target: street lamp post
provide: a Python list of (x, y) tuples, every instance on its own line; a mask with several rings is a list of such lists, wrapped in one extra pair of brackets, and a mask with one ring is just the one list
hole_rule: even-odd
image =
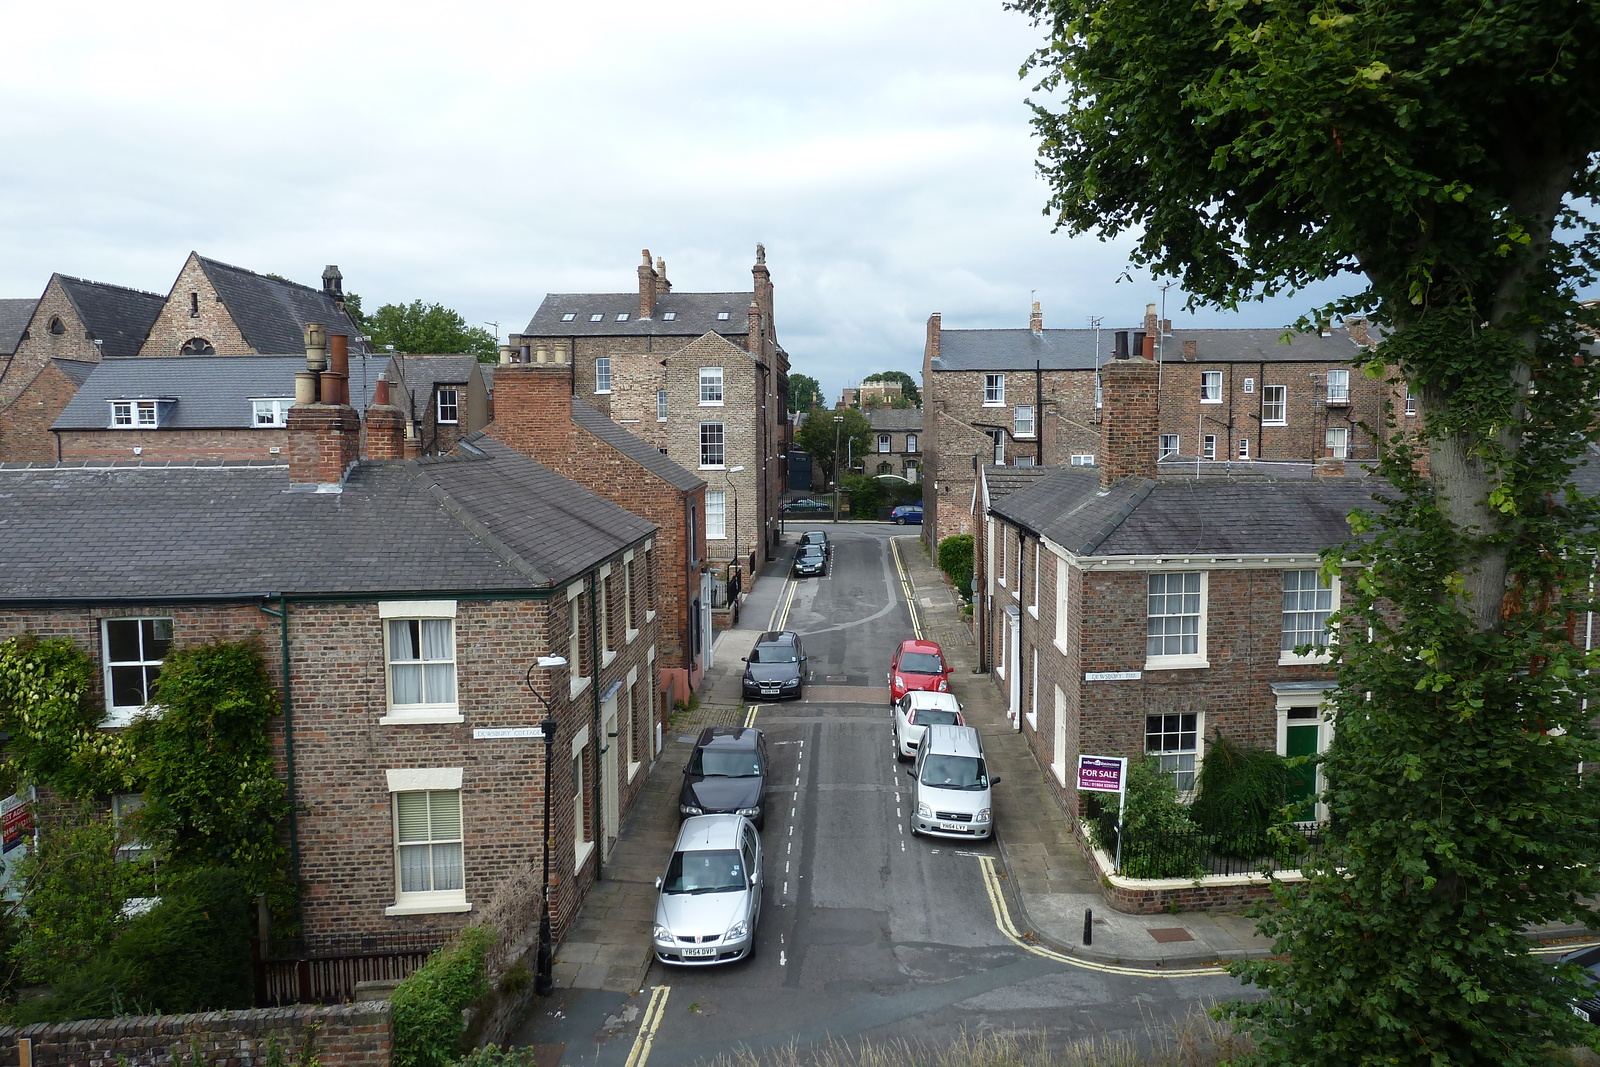
[(731, 479), (731, 475), (744, 471), (745, 467), (741, 465), (728, 468), (725, 472), (725, 481), (733, 498), (733, 557), (737, 565), (740, 557), (739, 552), (738, 502), (737, 489)]
[(840, 444), (840, 434), (844, 416), (834, 416), (833, 420), (835, 424), (835, 448), (833, 457), (834, 465), (834, 496), (833, 521), (836, 525), (838, 521), (840, 502), (840, 478), (838, 460), (838, 455)]
[(535, 985), (536, 995), (547, 996), (553, 991), (553, 937), (550, 918), (549, 881), (552, 839), (551, 822), (551, 775), (554, 741), (559, 726), (554, 709), (534, 685), (533, 672), (538, 669), (548, 669), (567, 665), (568, 660), (559, 656), (539, 656), (525, 674), (525, 684), (543, 709), (546, 717), (540, 724), (544, 745), (543, 821), (541, 829), (544, 838), (541, 895), (541, 916)]

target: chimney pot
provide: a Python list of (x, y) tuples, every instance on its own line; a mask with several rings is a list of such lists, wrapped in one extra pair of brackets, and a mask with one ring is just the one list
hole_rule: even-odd
[(324, 325), (320, 323), (307, 323), (303, 332), (306, 354), (307, 370), (318, 372), (327, 369), (327, 335)]
[(520, 356), (519, 361), (523, 363), (531, 362), (531, 346), (527, 344), (520, 345)]
[(498, 359), (501, 364), (509, 364), (514, 362), (516, 349), (512, 346), (507, 344), (498, 346)]
[(1182, 342), (1182, 354), (1185, 361), (1194, 362), (1197, 358), (1197, 340), (1193, 339), (1187, 339)]
[(1115, 331), (1114, 336), (1114, 359), (1119, 360), (1125, 360), (1129, 358), (1129, 331)]
[(541, 364), (548, 362), (548, 346), (544, 344), (539, 344), (537, 348), (534, 362)]

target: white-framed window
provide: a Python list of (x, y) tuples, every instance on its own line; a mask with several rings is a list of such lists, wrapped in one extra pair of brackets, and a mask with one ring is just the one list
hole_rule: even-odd
[(717, 321), (729, 321), (731, 317), (731, 313), (728, 311), (719, 311), (716, 316)]
[(1349, 403), (1349, 371), (1345, 369), (1330, 369), (1327, 375), (1327, 402), (1332, 403)]
[(592, 678), (584, 672), (585, 663), (582, 655), (583, 615), (581, 608), (583, 587), (581, 581), (568, 586), (567, 593), (568, 650), (567, 654), (569, 677), (569, 695), (574, 696), (587, 686)]
[(995, 564), (996, 554), (995, 550), (996, 524), (992, 518), (987, 518), (985, 522), (985, 533), (984, 544), (986, 557), (984, 570), (987, 584), (986, 592), (992, 596), (998, 579)]
[(395, 904), (385, 910), (390, 915), (470, 911), (465, 892), (462, 793), (463, 771), (458, 768), (393, 769), (386, 772), (391, 799), (395, 855)]
[(138, 811), (145, 806), (145, 796), (141, 793), (122, 793), (112, 795), (111, 813), (113, 825), (117, 830), (116, 858), (118, 862), (136, 862), (153, 859), (154, 855), (151, 844), (128, 829), (124, 830), (124, 824), (135, 817)]
[(892, 451), (892, 435), (886, 433), (877, 435), (877, 451), (880, 453), (888, 453)]
[(1014, 461), (1014, 466), (1022, 468), (1033, 467), (1035, 464), (1035, 457), (1031, 455), (1018, 455)]
[(604, 317), (603, 313), (592, 313), (589, 317), (589, 322), (602, 322)]
[(1014, 413), (1014, 432), (1017, 437), (1032, 437), (1035, 433), (1035, 408), (1030, 405), (1016, 406)]
[(1159, 441), (1158, 459), (1165, 459), (1178, 454), (1180, 447), (1180, 434), (1160, 434)]
[(667, 311), (663, 313), (662, 317), (664, 321), (675, 321), (677, 317), (677, 311)]
[(918, 451), (918, 438), (916, 434), (912, 433), (908, 433), (906, 437), (906, 442), (905, 451), (908, 453), (914, 453)]
[(991, 527), (997, 538), (995, 546), (998, 554), (999, 568), (997, 577), (998, 583), (1001, 587), (1006, 587), (1008, 583), (1008, 549), (1006, 544), (1009, 526), (1002, 525)]
[(613, 644), (611, 629), (611, 615), (609, 602), (610, 580), (609, 564), (601, 568), (596, 583), (597, 632), (596, 637), (597, 645), (601, 652), (600, 667), (604, 668), (613, 660), (616, 654)]
[(668, 415), (668, 391), (665, 389), (656, 390), (656, 417), (658, 422), (662, 422), (667, 421)]
[(1094, 405), (1097, 410), (1103, 407), (1103, 383), (1101, 373), (1097, 370), (1095, 374), (1094, 383)]
[(1209, 666), (1205, 660), (1205, 573), (1196, 571), (1150, 573), (1147, 577), (1147, 669)]
[(720, 405), (724, 404), (723, 385), (723, 367), (700, 367), (700, 405)]
[(257, 428), (281, 428), (286, 426), (288, 409), (294, 405), (294, 398), (266, 398), (252, 399), (252, 425)]
[(610, 393), (612, 388), (611, 357), (597, 357), (595, 365), (596, 384), (595, 389), (596, 393)]
[(389, 713), (379, 722), (461, 722), (462, 718), (458, 709), (454, 636), (454, 601), (421, 603), (393, 602), (380, 603), (380, 614), (383, 618), (389, 689)]
[(1336, 604), (1337, 586), (1324, 583), (1319, 569), (1288, 570), (1283, 573), (1280, 663), (1313, 663), (1326, 661), (1326, 651), (1316, 651), (1306, 656), (1296, 655), (1295, 648), (1302, 646), (1312, 646), (1318, 650), (1326, 650), (1330, 640), (1328, 619)]
[(1074, 466), (1093, 466), (1095, 462), (1095, 456), (1092, 454), (1072, 454), (1070, 457), (1070, 464)]
[(1237, 453), (1239, 459), (1243, 460), (1247, 460), (1251, 458), (1250, 447), (1250, 441), (1248, 437), (1239, 439)]
[(726, 539), (726, 491), (708, 489), (706, 493), (706, 536), (708, 540), (717, 540)]
[(701, 422), (700, 427), (700, 468), (725, 468), (724, 433), (724, 424), (720, 422)]
[(998, 430), (989, 431), (993, 444), (993, 465), (1002, 467), (1005, 463), (1005, 430)]
[(158, 402), (154, 400), (111, 400), (111, 428), (156, 428), (159, 424), (159, 409)]
[(1255, 389), (1255, 379), (1252, 377), (1247, 377), (1243, 379), (1243, 385), (1242, 392), (1248, 394), (1254, 393)]
[(153, 687), (173, 640), (173, 619), (165, 617), (129, 617), (102, 619), (102, 662), (107, 715), (102, 725), (127, 725), (150, 701)]
[(1207, 434), (1203, 436), (1202, 453), (1202, 457), (1207, 460), (1215, 460), (1217, 457), (1217, 435), (1211, 434)]
[[(1041, 544), (1037, 539), (1034, 543), (1031, 601), (1029, 607), (1030, 613), (1034, 618), (1038, 618), (1039, 610), (1039, 593)], [(1019, 540), (1019, 562), (1020, 564), (1021, 545)]]
[(585, 742), (585, 746), (578, 746), (575, 739), (572, 761), (574, 836), (574, 871), (581, 869), (594, 847), (592, 822), (587, 818), (585, 802), (586, 794), (587, 763), (584, 750), (587, 744), (587, 728), (580, 733), (579, 738)]
[(1344, 427), (1328, 427), (1325, 432), (1325, 442), (1326, 454), (1336, 459), (1349, 459), (1349, 429)]
[(629, 321), (630, 313), (625, 312), (615, 314), (615, 321), (620, 323)]
[(1262, 387), (1262, 404), (1261, 409), (1263, 425), (1286, 425), (1286, 401), (1287, 387), (1280, 385), (1268, 385)]
[(459, 391), (454, 387), (440, 386), (437, 392), (437, 421), (442, 424), (459, 424)]
[(561, 317), (561, 322), (571, 322), (575, 320), (576, 316), (576, 312), (566, 312)]
[(1407, 416), (1415, 416), (1417, 413), (1417, 399), (1415, 395), (1408, 391), (1405, 400), (1404, 414)]
[(1038, 649), (1036, 646), (1032, 648), (1031, 667), (1030, 703), (1027, 719), (1030, 728), (1037, 733), (1038, 725), (1039, 657)]
[(908, 481), (916, 482), (919, 476), (918, 464), (914, 461), (907, 461), (904, 470), (904, 475)]
[(1202, 403), (1222, 403), (1222, 371), (1202, 371), (1201, 376), (1201, 384), (1200, 399)]
[(1184, 713), (1147, 715), (1145, 726), (1145, 753), (1157, 759), (1162, 770), (1172, 775), (1180, 797), (1193, 794), (1198, 767), (1200, 734), (1200, 713)]
[(1070, 574), (1066, 560), (1057, 557), (1055, 569), (1055, 619), (1053, 640), (1057, 647), (1065, 653), (1067, 649)]
[(984, 406), (1003, 406), (1005, 402), (1005, 374), (991, 373), (985, 375), (984, 396)]

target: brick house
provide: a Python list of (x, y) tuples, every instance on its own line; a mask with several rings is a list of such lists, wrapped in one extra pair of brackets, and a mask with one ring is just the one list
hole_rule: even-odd
[[(1071, 811), (1081, 811), (1074, 778), (1078, 754), (1158, 758), (1184, 792), (1192, 789), (1209, 737), (1220, 731), (1236, 742), (1292, 755), (1323, 751), (1334, 727), (1322, 710), (1322, 697), (1335, 683), (1323, 656), (1294, 654), (1296, 645), (1326, 644), (1326, 616), (1339, 605), (1339, 583), (1326, 587), (1318, 577), (1319, 551), (1349, 538), (1348, 512), (1370, 504), (1386, 483), (1367, 478), (1234, 476), (1160, 472), (1146, 441), (1157, 425), (1157, 363), (1133, 357), (1103, 367), (1105, 401), (1100, 466), (1060, 466), (1035, 472), (988, 503), (979, 563), (980, 618), (994, 682), (1049, 781)], [(1292, 787), (1307, 799), (1317, 784), (1309, 775)], [(1344, 464), (1327, 461), (1318, 472), (1343, 474)], [(1005, 476), (1006, 468), (990, 468), (983, 474)]]
[(57, 458), (51, 426), (93, 366), (105, 358), (136, 356), (164, 302), (158, 294), (53, 273), (26, 322), (11, 357), (0, 371), (0, 461), (52, 461)]
[(31, 298), (0, 298), (0, 380), (4, 377), (5, 370), (19, 345), (37, 306), (38, 300)]
[(496, 419), (488, 434), (620, 506), (654, 523), (659, 531), (643, 565), (654, 568), (660, 615), (657, 688), (664, 690), (663, 705), (686, 699), (698, 688), (712, 655), (710, 576), (703, 565), (707, 559), (707, 482), (673, 461), (659, 449), (615, 423), (573, 394), (570, 363), (504, 363), (497, 367)]
[(787, 407), (789, 357), (777, 340), (773, 316), (773, 289), (763, 247), (758, 244), (751, 291), (726, 293), (676, 293), (666, 277), (665, 263), (644, 250), (637, 293), (547, 295), (525, 329), (508, 340), (524, 361), (571, 363), (575, 395), (707, 480), (709, 551), (722, 570), (736, 564), (748, 589), (755, 569), (771, 552), (778, 534), (777, 507), (787, 483), (785, 465), (791, 441)]
[(389, 375), (396, 400), (409, 414), (408, 439), (414, 439), (420, 454), (443, 454), (452, 451), (459, 440), (486, 427), (492, 419), (487, 378), (477, 357), (471, 354), (449, 354), (427, 355), (395, 354), (390, 362)]
[[(366, 456), (359, 450), (361, 420), (344, 395), (346, 368), (335, 358), (298, 374), (285, 451), (276, 461), (83, 463), (0, 467), (9, 540), (0, 562), (0, 639), (27, 631), (74, 640), (103, 670), (104, 727), (114, 730), (138, 712), (168, 650), (218, 638), (258, 640), (283, 701), (274, 737), (295, 814), (286, 827), (308, 940), (333, 944), (355, 935), (396, 933), (443, 936), (469, 921), (514, 875), (542, 870), (546, 793), (551, 803), (551, 909), (558, 932), (566, 930), (660, 748), (660, 718), (652, 702), (659, 635), (658, 594), (642, 561), (655, 547), (656, 527), (491, 438), (475, 434), (450, 456), (403, 459), (403, 416), (382, 387), (366, 414)], [(558, 722), (550, 760), (534, 727), (548, 712)], [(538, 656), (564, 656), (564, 666), (534, 669)]]
[(1359, 320), (1323, 334), (1295, 334), (1287, 344), (1282, 329), (1174, 329), (1147, 304), (1144, 329), (1045, 329), (1037, 303), (1028, 329), (946, 330), (937, 312), (928, 321), (923, 364), (925, 477), (934, 485), (925, 498), (925, 535), (933, 546), (949, 535), (969, 532), (975, 472), (979, 466), (1093, 464), (1100, 444), (1100, 367), (1119, 354), (1143, 355), (1157, 362), (1160, 415), (1146, 445), (1156, 457), (1213, 463), (1265, 460), (1309, 463), (1328, 454), (1356, 460), (1376, 458), (1380, 447), (1361, 426), (1379, 426), (1389, 387), (1354, 370), (1350, 361), (1373, 343)]
[(921, 450), (922, 410), (914, 408), (875, 408), (865, 412), (872, 428), (871, 455), (863, 457), (863, 472), (869, 475), (891, 474), (901, 476), (911, 483), (921, 479)]

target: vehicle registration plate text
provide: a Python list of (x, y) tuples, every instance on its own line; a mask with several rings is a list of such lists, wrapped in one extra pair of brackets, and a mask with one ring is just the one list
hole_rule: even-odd
[(684, 948), (682, 952), (683, 958), (702, 958), (711, 957), (716, 954), (716, 948)]

